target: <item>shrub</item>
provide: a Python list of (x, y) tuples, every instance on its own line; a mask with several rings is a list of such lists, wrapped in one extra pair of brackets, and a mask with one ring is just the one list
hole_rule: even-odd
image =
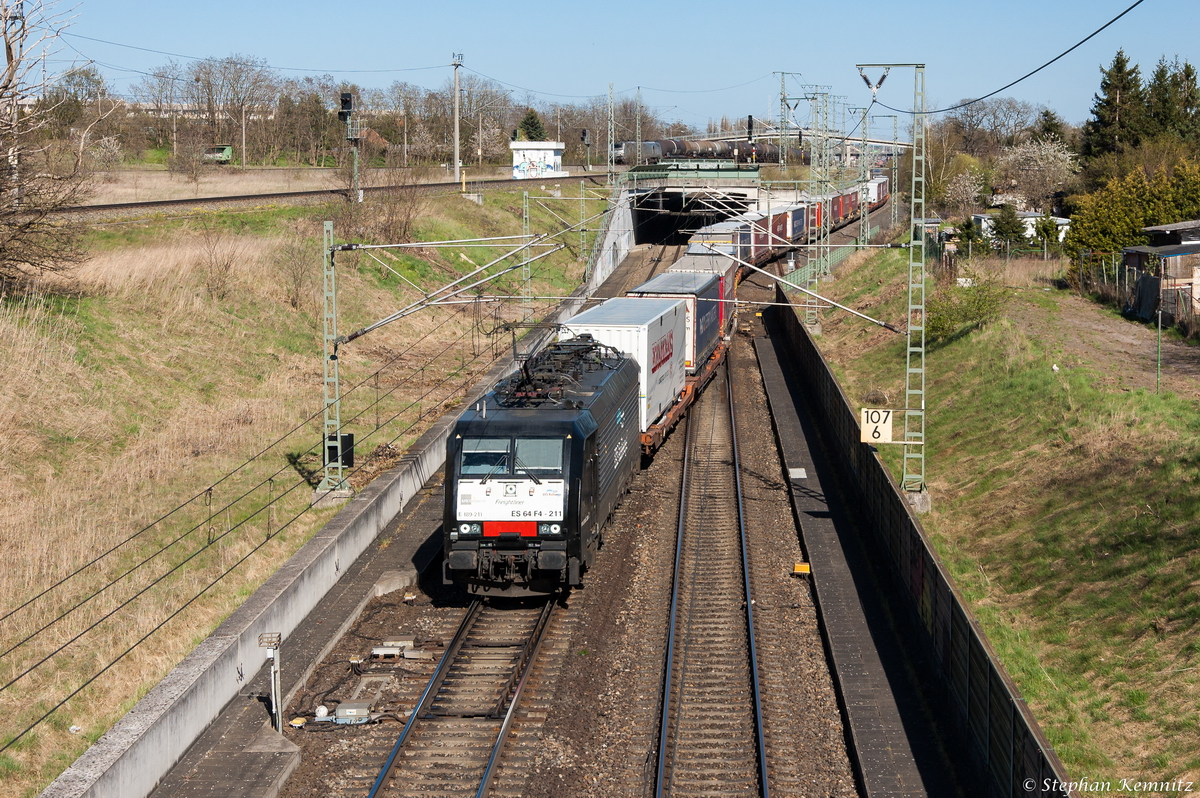
[(926, 332), (929, 339), (934, 341), (945, 339), (957, 333), (965, 327), (976, 328), (999, 316), (1007, 303), (1009, 292), (996, 278), (967, 271), (955, 282), (938, 288), (926, 305)]

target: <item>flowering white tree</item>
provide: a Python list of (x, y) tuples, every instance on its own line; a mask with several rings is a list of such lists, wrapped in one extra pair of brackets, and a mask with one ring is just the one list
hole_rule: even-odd
[(481, 126), (472, 133), (469, 148), (483, 159), (491, 159), (499, 157), (507, 151), (505, 138), (498, 122), (490, 118), (486, 118), (481, 121)]
[(979, 199), (984, 189), (984, 183), (982, 175), (975, 169), (971, 168), (953, 177), (947, 184), (945, 191), (945, 200), (956, 216), (963, 217), (967, 216), (976, 210), (980, 203)]
[(1042, 140), (1029, 140), (1005, 149), (998, 159), (997, 165), (1001, 174), (1025, 199), (1029, 206), (1040, 212), (1048, 209), (1053, 194), (1064, 185), (1079, 169), (1074, 155), (1061, 140), (1053, 137)]

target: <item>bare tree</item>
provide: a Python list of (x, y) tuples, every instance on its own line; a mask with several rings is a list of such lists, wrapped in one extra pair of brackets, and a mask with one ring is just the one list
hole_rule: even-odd
[(184, 80), (186, 102), (200, 111), (207, 122), (212, 140), (210, 144), (220, 143), (216, 139), (232, 140), (241, 135), (241, 160), (245, 163), (247, 127), (256, 122), (257, 111), (274, 97), (277, 81), (274, 74), (263, 60), (235, 54), (221, 59), (210, 58), (194, 63), (189, 70), (190, 80)]
[(205, 171), (215, 169), (215, 164), (206, 160), (204, 156), (209, 144), (203, 130), (199, 129), (194, 126), (189, 126), (179, 132), (174, 152), (167, 160), (168, 171), (181, 175), (193, 183), (198, 193), (198, 184)]
[(234, 283), (238, 265), (244, 258), (244, 248), (241, 243), (227, 236), (214, 225), (201, 230), (199, 241), (199, 253), (198, 262), (205, 288), (211, 298), (220, 301), (227, 297)]
[(47, 136), (52, 107), (31, 102), (34, 97), (41, 96), (48, 82), (40, 77), (41, 54), (54, 52), (59, 34), (69, 20), (55, 11), (54, 3), (41, 0), (0, 0), (0, 20), (7, 64), (0, 76), (0, 146), (7, 155), (7, 173), (0, 189), (0, 277), (20, 279), (65, 270), (85, 258), (77, 242), (77, 227), (53, 214), (58, 208), (78, 204), (84, 196), (86, 172), (82, 164), (87, 135), (82, 135), (78, 149), (55, 148)]
[(152, 130), (156, 146), (163, 146), (167, 141), (167, 127), (162, 122), (169, 120), (170, 143), (173, 154), (177, 152), (178, 134), (178, 123), (183, 95), (184, 69), (176, 62), (170, 61), (165, 65), (154, 69), (145, 77), (131, 88), (136, 100), (141, 103), (146, 114), (157, 121)]

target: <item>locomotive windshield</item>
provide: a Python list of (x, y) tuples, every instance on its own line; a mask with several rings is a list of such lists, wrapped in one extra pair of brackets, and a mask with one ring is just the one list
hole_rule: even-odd
[(490, 478), (515, 474), (548, 475), (562, 473), (565, 442), (560, 438), (474, 438), (464, 437), (462, 443), (460, 475)]

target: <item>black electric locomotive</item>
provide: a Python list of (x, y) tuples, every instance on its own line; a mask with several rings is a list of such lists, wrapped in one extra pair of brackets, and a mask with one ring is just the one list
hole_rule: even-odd
[(473, 593), (505, 596), (547, 592), (580, 584), (582, 572), (592, 564), (604, 525), (640, 465), (639, 426), (639, 371), (635, 362), (586, 335), (549, 345), (459, 418), (447, 442), (444, 524), (444, 583), (458, 583)]

